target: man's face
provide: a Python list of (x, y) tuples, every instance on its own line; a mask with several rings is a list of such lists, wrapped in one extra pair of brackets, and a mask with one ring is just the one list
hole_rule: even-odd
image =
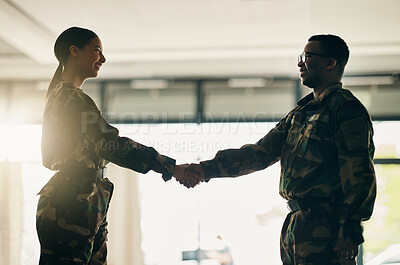
[(305, 55), (305, 61), (298, 62), (298, 66), (300, 69), (300, 76), (303, 85), (311, 88), (315, 88), (319, 86), (322, 82), (324, 78), (325, 73), (325, 69), (329, 62), (329, 58), (324, 56), (324, 54), (321, 48), (321, 45), (319, 41), (309, 41), (306, 45), (304, 49)]

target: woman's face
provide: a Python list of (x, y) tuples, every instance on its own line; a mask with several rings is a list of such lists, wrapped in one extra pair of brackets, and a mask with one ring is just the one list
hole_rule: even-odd
[(102, 65), (106, 60), (103, 54), (103, 48), (100, 39), (97, 37), (91, 40), (90, 40), (88, 44), (82, 48), (79, 48), (79, 52), (78, 61), (79, 69), (82, 74), (85, 78), (93, 77), (97, 77), (99, 71)]

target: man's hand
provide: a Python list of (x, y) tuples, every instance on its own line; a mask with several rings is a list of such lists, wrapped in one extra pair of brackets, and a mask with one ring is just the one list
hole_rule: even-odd
[(339, 256), (346, 259), (351, 259), (355, 258), (358, 254), (358, 246), (346, 241), (340, 240), (339, 240), (336, 245), (334, 249), (338, 254), (338, 256)]
[(202, 166), (199, 164), (192, 163), (187, 167), (186, 167), (185, 171), (186, 175), (196, 176), (196, 178), (201, 179), (203, 182), (204, 180), (204, 172)]
[(184, 164), (180, 165), (176, 165), (173, 172), (173, 175), (178, 182), (188, 188), (192, 188), (202, 181), (202, 177), (201, 179), (197, 174), (187, 174), (187, 170), (186, 170), (189, 165), (190, 164)]

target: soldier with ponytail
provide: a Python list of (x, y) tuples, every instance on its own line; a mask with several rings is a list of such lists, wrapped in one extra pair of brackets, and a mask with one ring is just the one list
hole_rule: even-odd
[(146, 173), (151, 170), (160, 173), (166, 182), (174, 176), (180, 183), (184, 175), (185, 165), (176, 165), (175, 159), (159, 154), (154, 148), (145, 146), (129, 138), (120, 136), (118, 129), (108, 124), (93, 100), (83, 91), (82, 86), (87, 78), (96, 77), (102, 65), (106, 62), (101, 41), (93, 31), (77, 27), (73, 27), (62, 32), (55, 42), (54, 51), (59, 64), (47, 91), (42, 130), (42, 164), (56, 173), (41, 190), (37, 209), (36, 222), (37, 231), (41, 247), (39, 265), (87, 265), (97, 265), (106, 264), (107, 250), (107, 213), (113, 190), (113, 185), (105, 174), (105, 167), (108, 162), (142, 173)]

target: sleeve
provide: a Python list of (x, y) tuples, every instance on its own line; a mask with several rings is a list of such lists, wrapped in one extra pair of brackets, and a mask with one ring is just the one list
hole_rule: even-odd
[(205, 180), (209, 180), (210, 178), (223, 177), (235, 177), (252, 173), (253, 172), (264, 169), (278, 161), (280, 158), (282, 145), (286, 129), (286, 123), (284, 118), (265, 136), (256, 143), (254, 144), (247, 144), (238, 149), (229, 149), (218, 151), (214, 158), (210, 160), (200, 162), (203, 168)]
[(159, 154), (154, 148), (145, 146), (126, 137), (120, 137), (118, 129), (110, 125), (103, 117), (93, 101), (87, 95), (82, 92), (59, 93), (59, 98), (55, 100), (62, 103), (58, 104), (57, 113), (73, 129), (78, 136), (82, 138), (86, 147), (100, 157), (123, 167), (128, 168), (141, 173), (146, 173), (151, 170), (162, 174), (165, 181), (171, 179), (175, 164), (175, 160), (166, 156)]
[(356, 101), (345, 101), (338, 111), (335, 135), (338, 152), (339, 170), (343, 200), (339, 202), (339, 219), (340, 225), (338, 238), (342, 240), (349, 241), (357, 245), (364, 241), (362, 234), (363, 231), (361, 222), (369, 219), (372, 214), (376, 193), (376, 181), (373, 160), (374, 151), (372, 123), (367, 111), (362, 104)]

